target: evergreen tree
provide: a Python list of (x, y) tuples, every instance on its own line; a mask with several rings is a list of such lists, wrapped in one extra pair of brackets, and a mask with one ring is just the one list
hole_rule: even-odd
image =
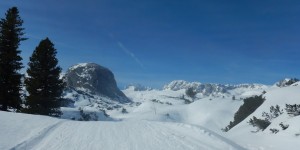
[(23, 67), (21, 61), (22, 59), (20, 55), (21, 51), (18, 49), (21, 41), (26, 40), (26, 39), (21, 37), (24, 35), (22, 25), (24, 21), (20, 18), (18, 9), (16, 7), (12, 7), (5, 13), (5, 18), (0, 20), (0, 109), (6, 111), (10, 107), (17, 109), (20, 109), (21, 99), (20, 95), (21, 87), (21, 81), (22, 75), (18, 71)]
[(234, 118), (234, 122), (230, 121), (230, 124), (222, 130), (226, 132), (228, 131), (236, 125), (240, 123), (241, 122), (255, 111), (258, 107), (262, 105), (262, 104), (265, 100), (266, 99), (262, 96), (264, 95), (260, 95), (260, 96), (249, 97), (249, 98), (244, 99), (244, 104), (240, 106), (240, 107), (236, 113), (235, 112)]
[(254, 127), (257, 127), (259, 131), (260, 130), (264, 130), (272, 123), (266, 119), (259, 119), (254, 116), (253, 115), (253, 120), (251, 117), (250, 120), (248, 123)]
[(236, 100), (236, 98), (234, 94), (232, 97), (232, 100)]
[(185, 92), (187, 96), (192, 98), (193, 99), (194, 99), (197, 93), (195, 89), (194, 91), (194, 88), (190, 87), (188, 88), (187, 88)]
[(29, 107), (25, 110), (29, 113), (53, 116), (57, 116), (56, 117), (61, 115), (60, 107), (61, 95), (63, 91), (64, 85), (62, 79), (59, 79), (60, 74), (62, 69), (58, 66), (58, 61), (56, 57), (56, 50), (53, 43), (47, 38), (41, 41), (34, 51), (30, 58), (30, 62), (28, 63), (29, 67), (27, 71), (29, 77), (25, 79), (26, 88), (29, 94), (26, 98), (26, 103)]

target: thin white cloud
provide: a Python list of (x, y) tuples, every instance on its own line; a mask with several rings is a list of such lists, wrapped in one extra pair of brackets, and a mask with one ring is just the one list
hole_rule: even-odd
[(108, 32), (108, 36), (114, 41), (116, 42), (118, 47), (124, 52), (132, 58), (141, 68), (145, 69), (145, 68), (142, 62), (135, 56), (133, 52), (132, 52), (124, 46), (124, 44), (115, 38), (114, 34), (110, 32)]
[(143, 64), (141, 62), (134, 54), (135, 53), (133, 53), (124, 46), (124, 44), (119, 41), (117, 41), (117, 45), (121, 48), (120, 49), (130, 56), (136, 63), (140, 65), (140, 67), (144, 69), (145, 68)]

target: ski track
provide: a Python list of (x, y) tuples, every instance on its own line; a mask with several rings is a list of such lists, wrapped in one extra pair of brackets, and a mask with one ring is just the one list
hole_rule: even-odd
[[(195, 135), (205, 134), (212, 138), (216, 139), (225, 143), (231, 146), (229, 149), (246, 150), (248, 150), (247, 149), (226, 138), (204, 127), (197, 125), (188, 124), (180, 123), (168, 123), (171, 125), (169, 125), (170, 127), (166, 128), (163, 130), (161, 131), (168, 131), (168, 129), (171, 134), (172, 131), (176, 131), (178, 132), (177, 135), (173, 134), (174, 135), (181, 138), (188, 138), (192, 139), (189, 141), (192, 142), (192, 145), (197, 145), (199, 142), (199, 138), (195, 137), (194, 138), (191, 134), (188, 136), (184, 136), (186, 131), (187, 130), (178, 130), (177, 131), (178, 127), (189, 129), (193, 129), (190, 131), (192, 131), (197, 134)], [(219, 149), (211, 144), (206, 144), (206, 142), (202, 142), (201, 145), (205, 145), (207, 146), (202, 148), (205, 149)], [(197, 141), (197, 143), (194, 143), (195, 141)], [(157, 123), (160, 124), (164, 124), (162, 123)], [(171, 130), (170, 129), (171, 126), (172, 127)], [(223, 147), (222, 149), (224, 149)]]
[(44, 138), (52, 131), (56, 128), (58, 128), (63, 122), (64, 121), (60, 121), (56, 123), (52, 125), (51, 125), (39, 132), (38, 133), (38, 134), (25, 140), (22, 142), (11, 148), (9, 149), (12, 150), (30, 150), (34, 148), (34, 146), (39, 144), (43, 139)]
[(223, 141), (223, 142), (227, 142), (226, 143), (231, 145), (232, 146), (236, 149), (241, 150), (247, 150), (247, 149), (239, 145), (231, 140), (228, 140), (230, 139), (224, 137), (209, 129), (199, 125), (191, 125), (187, 124), (186, 126), (191, 126), (192, 128), (196, 128), (194, 127), (198, 128), (204, 132), (206, 132), (210, 135), (208, 136), (213, 136)]
[(172, 149), (173, 150), (216, 150), (220, 149), (239, 150), (244, 150), (246, 149), (233, 142), (203, 127), (188, 124), (167, 122), (143, 121), (106, 122), (83, 122), (63, 120), (49, 126), (34, 136), (18, 144), (9, 150), (46, 150), (85, 149), (100, 149), (113, 150), (117, 149), (128, 150), (138, 150), (142, 149), (151, 150), (153, 149), (158, 150)]

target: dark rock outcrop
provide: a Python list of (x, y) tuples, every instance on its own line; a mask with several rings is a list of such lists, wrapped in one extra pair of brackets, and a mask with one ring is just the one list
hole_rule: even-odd
[(65, 76), (65, 79), (68, 87), (72, 88), (93, 94), (104, 96), (108, 97), (116, 101), (118, 101), (122, 103), (130, 102), (130, 101), (125, 95), (117, 86), (113, 73), (108, 69), (97, 64), (93, 63), (83, 63), (76, 65), (69, 68)]

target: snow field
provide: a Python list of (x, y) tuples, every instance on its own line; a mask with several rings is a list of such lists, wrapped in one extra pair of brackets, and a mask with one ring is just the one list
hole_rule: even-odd
[[(114, 150), (118, 149), (129, 150), (138, 150), (142, 149), (147, 150), (163, 150), (167, 149), (178, 150), (195, 150), (204, 149), (208, 150), (225, 149), (243, 149), (242, 147), (227, 139), (200, 127), (179, 123), (156, 122), (146, 121), (128, 121), (116, 122), (92, 121), (88, 122), (72, 121), (42, 116), (11, 113), (5, 112), (0, 112), (0, 121), (6, 125), (0, 127), (1, 135), (6, 134), (6, 136), (0, 136), (0, 149), (25, 150), (23, 149), (38, 150), (66, 150), (70, 149), (74, 150), (91, 149), (97, 149)], [(4, 121), (9, 118), (10, 118), (12, 122)], [(16, 126), (12, 126), (13, 122)]]

